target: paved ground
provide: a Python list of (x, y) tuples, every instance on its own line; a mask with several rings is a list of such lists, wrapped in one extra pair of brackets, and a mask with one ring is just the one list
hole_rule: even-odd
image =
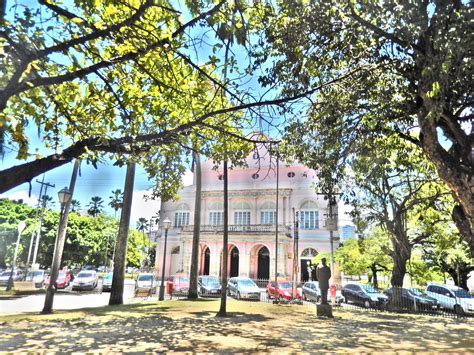
[[(108, 305), (110, 294), (109, 292), (102, 292), (104, 293), (86, 291), (82, 292), (70, 292), (70, 290), (58, 290), (54, 298), (53, 310), (68, 310), (92, 307), (99, 307)], [(43, 308), (46, 294), (42, 293), (38, 294), (9, 299), (0, 299), (0, 315), (25, 313), (34, 312), (39, 313)], [(132, 301), (134, 294), (134, 282), (128, 279), (124, 288), (124, 299), (127, 304)]]
[(255, 302), (228, 300), (229, 318), (214, 317), (220, 305), (218, 300), (181, 301), (173, 300), (161, 302), (150, 301), (118, 306), (76, 311), (65, 311), (46, 316), (36, 315), (0, 316), (0, 350), (11, 352), (40, 351), (69, 352), (141, 352), (150, 351), (241, 352), (258, 351), (280, 353), (332, 351), (340, 352), (405, 351), (469, 352), (474, 350), (474, 323), (472, 318), (462, 319), (383, 313), (368, 313), (363, 311), (335, 310), (335, 319), (320, 319), (315, 316), (315, 307), (308, 305), (277, 305)]

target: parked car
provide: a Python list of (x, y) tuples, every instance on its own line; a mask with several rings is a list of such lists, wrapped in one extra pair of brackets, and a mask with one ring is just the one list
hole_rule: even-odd
[[(69, 286), (72, 281), (73, 281), (73, 277), (70, 271), (64, 270), (60, 270), (58, 274), (58, 276), (56, 280), (56, 287), (59, 289), (63, 289)], [(45, 287), (49, 286), (50, 280), (50, 275), (46, 278), (45, 283)]]
[(80, 272), (79, 272), (73, 281), (72, 290), (85, 290), (87, 289), (92, 290), (97, 287), (98, 283), (98, 276), (95, 270), (84, 270)]
[(187, 294), (189, 289), (189, 277), (183, 274), (177, 274), (172, 276), (170, 282), (171, 280), (172, 285), (171, 286), (171, 292), (174, 294)]
[(147, 291), (151, 293), (155, 285), (155, 279), (153, 274), (151, 273), (140, 273), (137, 277), (136, 281), (135, 282), (135, 293)]
[[(436, 310), (439, 306), (437, 300), (427, 295), (419, 290), (415, 288), (399, 288), (400, 294), (400, 298), (401, 306), (404, 308), (420, 310)], [(390, 301), (393, 296), (393, 288), (389, 288), (385, 291)]]
[(346, 302), (351, 303), (362, 305), (367, 308), (376, 308), (380, 309), (385, 308), (388, 302), (388, 297), (385, 295), (377, 291), (372, 285), (368, 284), (359, 284), (351, 283), (347, 284), (342, 288), (341, 293), (344, 298)]
[[(266, 291), (269, 298), (274, 298), (279, 300), (283, 300), (290, 301), (293, 299), (293, 294), (292, 283), (286, 280), (277, 280), (277, 282), (271, 281), (267, 284)], [(298, 288), (296, 290), (296, 299), (302, 299), (301, 293)]]
[(198, 277), (198, 292), (200, 296), (207, 297), (219, 296), (221, 293), (221, 286), (220, 282), (218, 278), (214, 276), (207, 276), (203, 275)]
[(260, 300), (260, 290), (253, 280), (245, 277), (233, 277), (228, 280), (227, 291), (228, 295), (232, 296), (238, 299), (249, 299)]
[(321, 292), (317, 281), (308, 281), (303, 285), (302, 290), (302, 295), (304, 300), (310, 301), (319, 302), (321, 298)]
[(113, 272), (109, 272), (105, 274), (103, 278), (102, 290), (105, 291), (110, 291), (112, 286)]
[(474, 296), (470, 295), (467, 291), (457, 286), (437, 284), (429, 284), (426, 288), (425, 293), (429, 296), (437, 300), (440, 306), (445, 309), (452, 310), (458, 314), (463, 314), (465, 313), (474, 314)]
[(45, 286), (45, 282), (48, 275), (45, 270), (38, 270), (34, 271), (28, 271), (27, 275), (26, 276), (25, 281), (33, 281), (36, 288), (41, 288)]
[[(11, 271), (11, 269), (7, 269), (1, 273), (0, 276), (0, 286), (6, 286), (10, 277)], [(12, 280), (14, 281), (18, 281), (22, 280), (24, 274), (23, 273), (21, 270), (14, 270), (12, 276)]]

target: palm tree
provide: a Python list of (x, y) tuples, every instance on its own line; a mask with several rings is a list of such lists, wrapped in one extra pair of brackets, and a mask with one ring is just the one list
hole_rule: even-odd
[(112, 191), (112, 194), (113, 195), (109, 196), (110, 201), (108, 205), (114, 209), (114, 217), (116, 218), (117, 211), (122, 208), (123, 204), (123, 193), (120, 188)]
[(124, 190), (124, 195), (122, 211), (120, 220), (118, 238), (116, 244), (116, 249), (114, 257), (114, 265), (112, 286), (109, 301), (109, 305), (114, 305), (123, 304), (123, 297), (125, 274), (125, 269), (127, 249), (130, 220), (134, 185), (135, 169), (136, 164), (133, 162), (128, 162)]
[(95, 217), (101, 213), (103, 209), (103, 202), (104, 202), (102, 198), (98, 196), (94, 196), (91, 198), (91, 202), (88, 205), (89, 209), (88, 210), (88, 214), (94, 217)]
[(46, 209), (49, 209), (54, 206), (55, 203), (52, 197), (48, 195), (43, 195), (42, 200), (43, 207)]
[[(146, 232), (148, 225), (148, 220), (145, 218), (142, 217), (138, 219), (137, 224), (137, 230), (142, 233), (146, 239), (145, 231)], [(149, 239), (148, 237), (148, 243), (147, 254), (148, 256), (149, 248)], [(143, 265), (142, 266), (143, 268)]]
[(74, 199), (71, 202), (71, 212), (73, 212), (78, 213), (81, 208), (81, 205), (79, 201)]
[(202, 178), (201, 172), (200, 155), (195, 151), (193, 152), (194, 168), (195, 179), (196, 187), (195, 198), (194, 221), (193, 237), (192, 248), (191, 265), (190, 272), (190, 287), (188, 293), (188, 299), (198, 299), (198, 273), (199, 253), (200, 231), (201, 202), (201, 193), (202, 189), (201, 176)]

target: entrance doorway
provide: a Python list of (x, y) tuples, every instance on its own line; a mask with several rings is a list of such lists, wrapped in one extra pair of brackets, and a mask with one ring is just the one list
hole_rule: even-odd
[(259, 279), (263, 279), (267, 280), (269, 279), (270, 271), (270, 256), (269, 251), (267, 247), (263, 246), (258, 252), (258, 259), (257, 278)]
[(230, 277), (235, 277), (239, 276), (239, 252), (238, 248), (234, 246), (230, 251), (230, 271), (229, 273)]
[(312, 281), (316, 281), (316, 269), (317, 265), (312, 263), (312, 259), (319, 253), (315, 249), (311, 248), (305, 248), (301, 254), (300, 262), (301, 278), (301, 282)]

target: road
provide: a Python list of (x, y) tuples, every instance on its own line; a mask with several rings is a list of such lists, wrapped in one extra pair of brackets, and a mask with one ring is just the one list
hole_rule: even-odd
[[(98, 307), (108, 305), (110, 294), (109, 292), (98, 293), (88, 292), (71, 292), (68, 290), (59, 290), (55, 295), (53, 309), (58, 310), (77, 309), (91, 307)], [(39, 312), (43, 309), (45, 298), (45, 293), (32, 295), (13, 299), (0, 300), (0, 315), (15, 314), (34, 312)], [(124, 303), (128, 303), (134, 298), (134, 282), (130, 280), (126, 280), (124, 291)]]

